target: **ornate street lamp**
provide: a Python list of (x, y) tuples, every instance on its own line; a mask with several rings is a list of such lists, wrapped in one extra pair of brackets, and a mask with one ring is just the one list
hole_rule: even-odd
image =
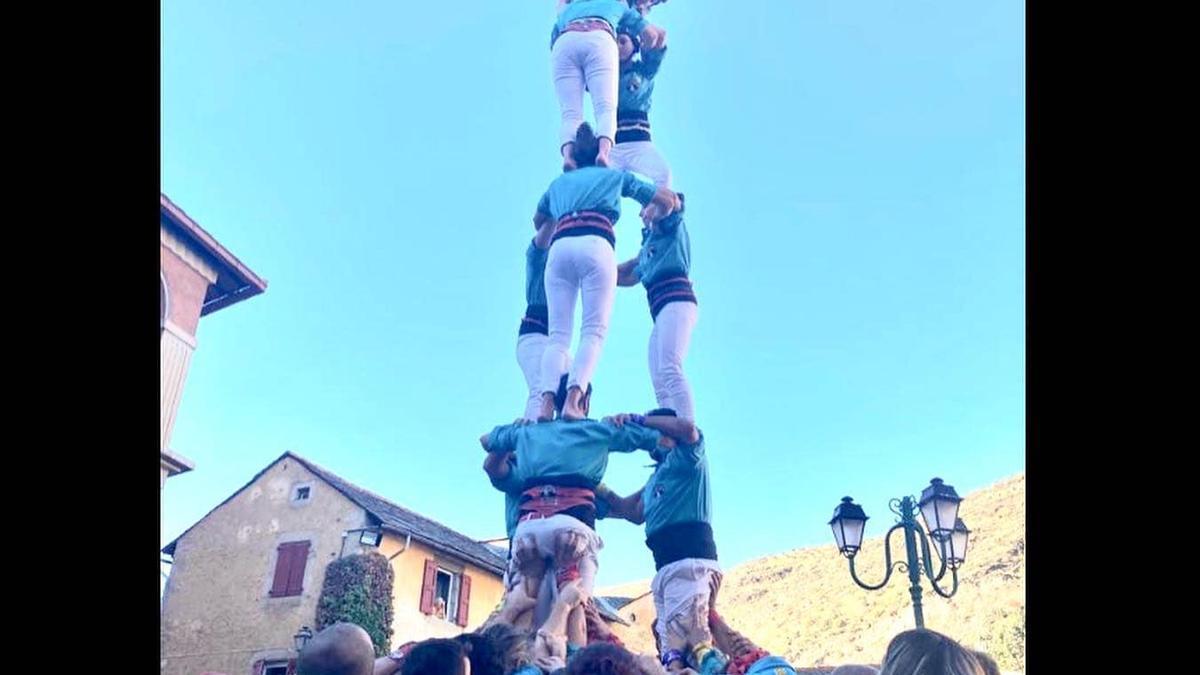
[[(867, 590), (877, 590), (886, 586), (896, 566), (908, 574), (916, 626), (924, 629), (920, 579), (923, 571), (937, 594), (945, 598), (953, 597), (958, 588), (957, 570), (965, 561), (969, 531), (957, 514), (962, 498), (939, 478), (934, 478), (923, 492), (920, 502), (910, 496), (890, 500), (889, 508), (900, 520), (885, 533), (885, 575), (882, 581), (873, 585), (860, 581), (855, 568), (855, 556), (861, 548), (867, 517), (863, 509), (846, 496), (836, 508), (830, 523), (839, 552), (848, 559), (851, 576), (857, 585)], [(890, 542), (892, 533), (898, 530), (904, 531), (906, 560), (893, 562)], [(948, 567), (951, 571), (952, 585), (948, 592), (937, 585), (943, 578)], [(936, 573), (929, 544), (932, 540), (939, 561)], [(926, 524), (929, 536), (917, 521), (918, 511)], [(918, 556), (918, 541), (921, 549)]]
[(308, 626), (303, 626), (298, 633), (293, 636), (295, 646), (297, 652), (302, 651), (307, 644), (313, 637), (313, 633)]

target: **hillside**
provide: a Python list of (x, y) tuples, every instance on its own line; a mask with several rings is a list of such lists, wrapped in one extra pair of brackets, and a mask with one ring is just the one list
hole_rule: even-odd
[[(914, 626), (907, 578), (897, 570), (887, 588), (870, 593), (853, 584), (845, 559), (838, 554), (832, 543), (814, 548), (800, 549), (743, 563), (726, 571), (718, 608), (729, 623), (768, 650), (786, 657), (797, 667), (879, 662), (889, 641), (896, 633)], [(967, 561), (960, 571), (960, 589), (950, 601), (935, 595), (925, 579), (922, 584), (926, 626), (950, 635), (967, 646), (988, 651), (1005, 671), (1024, 671), (1025, 477), (1022, 473), (966, 496), (960, 514), (972, 532)], [(654, 651), (649, 629), (654, 613), (647, 580), (597, 590), (598, 595), (638, 598), (619, 610), (631, 627), (615, 626), (616, 632), (632, 649)], [(894, 517), (876, 511), (867, 532), (877, 535), (866, 541), (855, 565), (864, 581), (877, 583), (882, 577), (883, 557), (882, 530), (894, 523)], [(903, 540), (898, 532), (893, 539), (893, 557), (903, 559)]]

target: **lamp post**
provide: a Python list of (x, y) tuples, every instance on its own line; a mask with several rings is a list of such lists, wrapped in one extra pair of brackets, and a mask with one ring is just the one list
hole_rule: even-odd
[(313, 633), (308, 626), (303, 626), (298, 633), (293, 636), (295, 646), (297, 653), (301, 652), (307, 644), (313, 637)]
[[(920, 579), (923, 571), (937, 594), (945, 598), (953, 597), (958, 588), (957, 570), (965, 561), (969, 531), (957, 514), (962, 498), (939, 478), (934, 478), (918, 500), (910, 496), (890, 500), (889, 508), (900, 520), (885, 533), (885, 575), (882, 581), (874, 585), (863, 582), (856, 574), (855, 557), (861, 547), (868, 515), (849, 497), (844, 497), (829, 521), (839, 552), (848, 559), (851, 576), (857, 585), (867, 590), (877, 590), (884, 587), (897, 567), (908, 574), (916, 626), (924, 629)], [(890, 543), (892, 532), (903, 530), (906, 560), (893, 562)], [(948, 567), (951, 573), (952, 584), (948, 592), (937, 585), (943, 578)], [(931, 540), (940, 562), (936, 574), (930, 550)], [(919, 512), (925, 523), (925, 529), (916, 521)]]

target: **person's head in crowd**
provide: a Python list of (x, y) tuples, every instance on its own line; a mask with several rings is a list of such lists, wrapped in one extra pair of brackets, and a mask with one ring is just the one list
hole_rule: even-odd
[(976, 659), (979, 663), (985, 675), (1002, 675), (998, 665), (994, 659), (984, 652), (974, 649), (973, 653)]
[(469, 660), (470, 643), (454, 639), (429, 639), (420, 643), (411, 650), (405, 659), (400, 671), (401, 675), (471, 675), (471, 664)]
[(912, 629), (896, 635), (889, 644), (878, 675), (985, 675), (985, 671), (971, 652), (952, 639), (940, 633), (924, 629)]
[(373, 667), (375, 654), (373, 645), (369, 636), (364, 629), (352, 623), (337, 623), (317, 632), (300, 653), (296, 665), (297, 675), (371, 675)]
[(829, 675), (878, 675), (878, 670), (873, 667), (865, 665), (849, 664), (839, 666), (832, 671)]
[(506, 623), (495, 623), (481, 632), (460, 634), (456, 639), (470, 646), (468, 656), (471, 666), (471, 675), (507, 675), (530, 663), (528, 648), (527, 634)]
[(567, 665), (566, 671), (567, 675), (641, 675), (642, 671), (639, 663), (634, 655), (628, 651), (609, 643), (598, 643), (589, 645), (576, 652)]

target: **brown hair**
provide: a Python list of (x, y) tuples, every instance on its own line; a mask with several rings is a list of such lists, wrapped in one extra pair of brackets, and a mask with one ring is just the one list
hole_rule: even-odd
[(578, 167), (594, 166), (599, 149), (599, 142), (590, 124), (584, 122), (577, 128), (572, 153), (572, 157)]
[(608, 643), (595, 643), (587, 646), (575, 653), (567, 666), (566, 671), (568, 675), (641, 675), (641, 669), (639, 663), (629, 651)]
[(924, 629), (914, 629), (897, 634), (889, 644), (880, 671), (880, 675), (987, 675), (971, 652), (952, 639), (940, 633)]

